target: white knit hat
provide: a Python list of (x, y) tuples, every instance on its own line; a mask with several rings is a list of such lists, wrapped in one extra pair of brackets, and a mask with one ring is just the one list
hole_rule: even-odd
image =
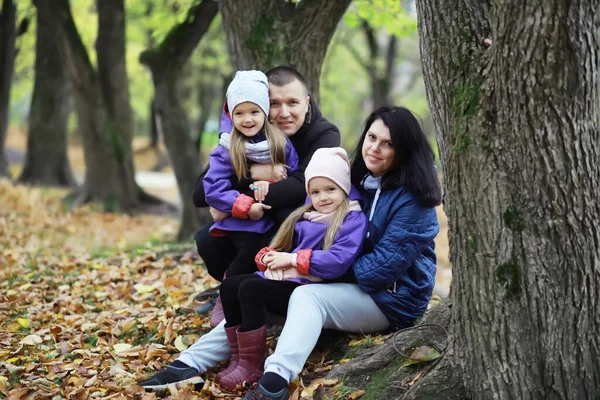
[(305, 170), (305, 186), (308, 194), (308, 185), (310, 180), (316, 177), (324, 177), (329, 179), (336, 183), (345, 193), (349, 195), (351, 188), (350, 167), (346, 150), (340, 147), (334, 148), (320, 148), (315, 151), (308, 165)]
[(259, 106), (265, 113), (268, 117), (269, 111), (269, 85), (267, 77), (263, 72), (255, 70), (248, 71), (238, 71), (229, 86), (226, 93), (228, 109), (232, 114), (236, 106), (244, 102), (251, 102)]

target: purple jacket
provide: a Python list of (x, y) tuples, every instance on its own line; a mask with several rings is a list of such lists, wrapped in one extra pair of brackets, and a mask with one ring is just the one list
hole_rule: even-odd
[[(312, 250), (308, 264), (308, 273), (324, 280), (333, 280), (341, 277), (351, 268), (355, 260), (360, 254), (368, 226), (367, 216), (361, 211), (350, 211), (343, 222), (332, 246), (327, 250), (322, 250), (323, 243), (328, 225), (305, 220), (300, 220), (295, 227), (294, 241), (296, 245), (292, 253), (300, 253), (307, 250)], [(350, 199), (355, 200), (359, 199), (360, 195), (357, 189), (352, 187)], [(304, 283), (314, 283), (305, 279), (289, 279), (294, 282)], [(264, 272), (257, 272), (260, 276), (264, 277)]]
[[(206, 201), (208, 205), (225, 213), (231, 214), (233, 206), (240, 193), (240, 192), (234, 189), (231, 182), (231, 178), (235, 173), (233, 167), (229, 150), (219, 144), (216, 149), (212, 151), (209, 157), (209, 168), (207, 173), (203, 179), (203, 184), (206, 195)], [(211, 226), (210, 231), (217, 229), (224, 231), (237, 231), (252, 232), (262, 234), (269, 230), (275, 223), (271, 220), (265, 217), (257, 221), (228, 217), (222, 221), (216, 222)], [(288, 175), (294, 173), (298, 166), (298, 155), (288, 138), (286, 145), (285, 152)], [(264, 140), (264, 134), (260, 133), (253, 138), (256, 141)]]

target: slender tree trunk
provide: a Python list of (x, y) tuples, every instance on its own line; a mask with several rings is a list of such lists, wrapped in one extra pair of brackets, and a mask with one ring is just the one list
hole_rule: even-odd
[(600, 210), (600, 159), (598, 121), (598, 0), (551, 0), (543, 2), (524, 2), (519, 0), (450, 2), (442, 0), (417, 1), (424, 79), (438, 138), (447, 198), (445, 204), (450, 230), (450, 258), (453, 266), (452, 311), (452, 339), (445, 357), (461, 373), (468, 397), (475, 399), (597, 399), (600, 395)]
[(29, 131), (27, 141), (27, 151), (25, 163), (19, 181), (25, 183), (29, 183), (53, 186), (72, 186), (76, 185), (69, 163), (67, 152), (67, 128), (70, 109), (70, 84), (68, 74), (64, 67), (65, 62), (64, 55), (58, 39), (47, 21), (51, 18), (50, 3), (42, 2), (37, 10), (36, 52), (34, 88), (29, 116)]
[(141, 190), (135, 182), (135, 171), (133, 161), (132, 141), (135, 127), (129, 98), (128, 77), (126, 68), (125, 47), (125, 19), (124, 0), (97, 0), (96, 4), (98, 12), (98, 34), (95, 46), (98, 58), (98, 75), (102, 96), (107, 112), (107, 128), (112, 141), (119, 141), (117, 156), (118, 178), (127, 198), (134, 200), (133, 205), (138, 201)]
[[(373, 108), (378, 108), (382, 106), (389, 106), (393, 104), (391, 97), (394, 81), (394, 68), (397, 51), (397, 37), (394, 35), (389, 35), (387, 48), (382, 49), (377, 39), (376, 33), (370, 24), (366, 21), (362, 20), (361, 27), (366, 38), (369, 50), (369, 60), (365, 65), (371, 81), (371, 88), (373, 103)], [(385, 53), (385, 59), (381, 59), (383, 50)]]
[(181, 69), (202, 37), (207, 31), (218, 11), (217, 4), (213, 1), (204, 0), (199, 4), (191, 8), (185, 21), (173, 28), (161, 44), (156, 48), (147, 50), (140, 55), (140, 61), (149, 67), (152, 73), (155, 90), (155, 105), (159, 123), (158, 129), (163, 131), (165, 144), (169, 153), (178, 183), (179, 191), (183, 206), (178, 236), (178, 240), (187, 240), (200, 228), (201, 224), (200, 212), (189, 199), (195, 181), (201, 172), (198, 153), (189, 134), (188, 118), (179, 98), (178, 91), (178, 82)]
[(5, 144), (9, 119), (9, 112), (10, 92), (14, 68), (16, 29), (16, 6), (13, 0), (3, 0), (0, 15), (0, 177), (10, 177), (7, 160), (5, 154)]
[(221, 0), (218, 5), (223, 16), (223, 26), (226, 32), (229, 51), (235, 69), (259, 69), (265, 71), (280, 64), (291, 65), (300, 71), (306, 79), (312, 96), (317, 100), (319, 91), (319, 80), (323, 61), (328, 47), (339, 21), (352, 0), (332, 0), (324, 2), (320, 0), (304, 0), (300, 2), (273, 0)]

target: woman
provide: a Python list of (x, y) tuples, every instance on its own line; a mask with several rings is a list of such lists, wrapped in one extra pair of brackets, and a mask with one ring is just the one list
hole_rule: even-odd
[(363, 247), (363, 255), (356, 259), (352, 268), (355, 283), (340, 283), (307, 285), (297, 288), (293, 293), (289, 303), (286, 322), (275, 351), (265, 362), (265, 374), (244, 397), (244, 399), (283, 400), (289, 398), (287, 383), (300, 373), (323, 328), (362, 333), (401, 329), (413, 324), (415, 320), (424, 314), (432, 294), (436, 265), (434, 239), (439, 230), (435, 207), (441, 203), (441, 191), (435, 170), (433, 152), (415, 117), (406, 109), (398, 107), (382, 107), (372, 113), (368, 118), (353, 157), (352, 172), (353, 183), (361, 190), (370, 226)]
[[(434, 285), (435, 267), (434, 239), (439, 229), (435, 209), (441, 200), (441, 192), (434, 166), (434, 154), (415, 117), (406, 109), (398, 107), (382, 107), (372, 113), (365, 122), (365, 128), (354, 151), (351, 171), (353, 183), (360, 189), (364, 202), (364, 210), (369, 220), (369, 227), (363, 247), (363, 254), (352, 265), (354, 283), (313, 284), (300, 287), (293, 292), (287, 311), (287, 319), (275, 352), (265, 363), (265, 374), (243, 398), (248, 399), (289, 399), (287, 384), (301, 371), (323, 328), (366, 333), (402, 328), (410, 325), (426, 311)], [(231, 356), (224, 328), (224, 321), (203, 337), (163, 371), (141, 385), (146, 387), (165, 388), (167, 383), (201, 380), (198, 374)], [(293, 268), (285, 272), (292, 274), (298, 270)]]

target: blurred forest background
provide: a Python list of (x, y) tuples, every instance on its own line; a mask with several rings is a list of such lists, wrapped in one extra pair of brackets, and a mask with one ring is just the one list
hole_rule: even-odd
[[(3, 0), (1, 16), (2, 40), (0, 100), (0, 174), (19, 183), (70, 188), (65, 200), (72, 209), (91, 201), (99, 202), (105, 211), (130, 213), (138, 211), (179, 216), (177, 240), (187, 240), (209, 218), (205, 210), (195, 209), (189, 200), (193, 183), (206, 163), (207, 155), (218, 143), (218, 122), (226, 89), (236, 69), (266, 69), (279, 64), (292, 64), (305, 75), (324, 116), (341, 128), (343, 146), (352, 149), (366, 115), (380, 104), (406, 105), (420, 117), (434, 147), (435, 139), (422, 78), (414, 0), (336, 0), (323, 7), (318, 1), (250, 0), (245, 2), (182, 0), (55, 0)], [(246, 24), (246, 32), (235, 29), (241, 20)], [(446, 263), (446, 241), (444, 237), (442, 263)], [(246, 50), (231, 51), (236, 45)]]

